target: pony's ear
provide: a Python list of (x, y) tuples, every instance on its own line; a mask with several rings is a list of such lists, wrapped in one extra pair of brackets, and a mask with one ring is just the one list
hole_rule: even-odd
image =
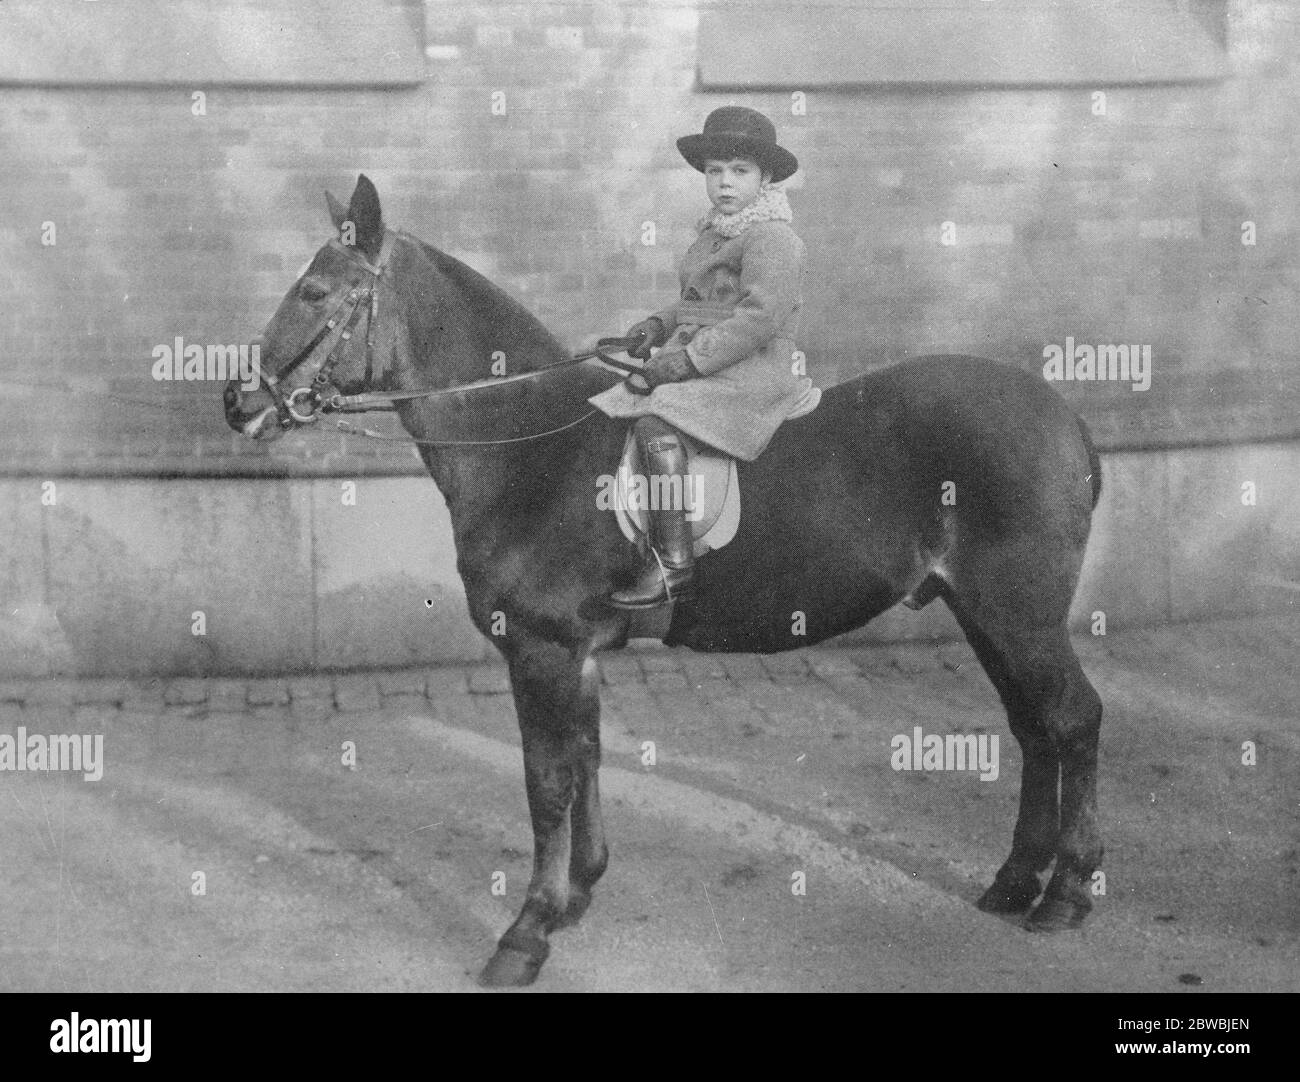
[(342, 204), (327, 190), (324, 192), (330, 216), (332, 220), (336, 230), (341, 230), (344, 222), (348, 216), (347, 208)]
[(363, 173), (358, 180), (350, 201), (347, 216), (354, 224), (356, 231), (355, 246), (373, 260), (377, 257), (382, 245), (384, 231), (379, 196), (372, 182)]

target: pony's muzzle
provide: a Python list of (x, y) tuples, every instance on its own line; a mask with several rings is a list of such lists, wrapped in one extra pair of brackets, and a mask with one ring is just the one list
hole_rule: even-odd
[(279, 422), (278, 411), (272, 406), (264, 409), (243, 425), (242, 430), (243, 435), (251, 439), (269, 441), (279, 437), (285, 429)]

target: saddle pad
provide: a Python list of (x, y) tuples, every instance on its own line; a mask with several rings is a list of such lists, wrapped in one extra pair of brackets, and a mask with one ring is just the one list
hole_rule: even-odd
[[(688, 475), (683, 479), (682, 496), (692, 530), (696, 557), (722, 547), (734, 538), (740, 519), (740, 491), (736, 463), (733, 458), (693, 440), (682, 434), (688, 457)], [(647, 505), (649, 500), (661, 497), (664, 493), (645, 477), (635, 436), (630, 429), (615, 480), (613, 506), (621, 531), (629, 541), (642, 545), (647, 527)]]

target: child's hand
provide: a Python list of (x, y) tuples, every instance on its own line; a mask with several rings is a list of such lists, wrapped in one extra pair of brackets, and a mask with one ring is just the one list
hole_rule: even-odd
[(642, 374), (651, 388), (664, 383), (679, 382), (698, 377), (700, 374), (685, 351), (677, 349), (664, 349), (657, 354), (642, 368)]
[(644, 360), (649, 358), (651, 348), (661, 344), (664, 340), (664, 327), (662, 321), (656, 317), (652, 316), (635, 324), (629, 329), (624, 337), (629, 339), (640, 338), (640, 342), (627, 351), (629, 356)]

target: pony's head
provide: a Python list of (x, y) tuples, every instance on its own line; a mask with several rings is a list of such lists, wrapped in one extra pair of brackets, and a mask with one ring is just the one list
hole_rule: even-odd
[(355, 394), (374, 386), (378, 350), (391, 351), (392, 342), (377, 343), (380, 310), (389, 308), (393, 297), (388, 264), (396, 236), (384, 228), (378, 194), (373, 184), (362, 174), (346, 209), (327, 191), (326, 198), (338, 235), (321, 247), (286, 294), (260, 338), (260, 367), (254, 389), (233, 380), (226, 385), (223, 396), (226, 418), (231, 427), (254, 439), (272, 439), (289, 429), (314, 422), (323, 403), (336, 394)]
[(254, 439), (270, 440), (291, 429), (314, 423), (321, 414), (341, 407), (341, 398), (367, 392), (446, 388), (563, 362), (567, 354), (558, 341), (516, 300), (464, 264), (405, 233), (398, 234), (385, 229), (378, 193), (368, 178), (361, 175), (346, 209), (327, 192), (327, 204), (338, 234), (321, 247), (286, 294), (261, 337), (255, 379), (228, 382), (224, 392), (225, 416), (231, 427)]

